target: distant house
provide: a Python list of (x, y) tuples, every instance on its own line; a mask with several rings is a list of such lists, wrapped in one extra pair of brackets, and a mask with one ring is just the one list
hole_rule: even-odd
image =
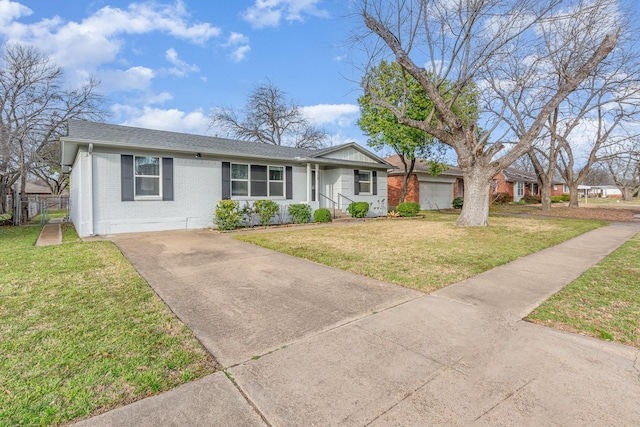
[(590, 191), (590, 197), (615, 198), (622, 198), (622, 193), (619, 188), (614, 185), (594, 185), (596, 186), (591, 186)]
[[(409, 183), (405, 197), (405, 202), (415, 202), (420, 204), (422, 209), (433, 210), (450, 208), (455, 195), (454, 185), (459, 178), (461, 181), (462, 174), (459, 168), (455, 166), (448, 166), (447, 170), (436, 176), (431, 176), (428, 161), (420, 159), (418, 159)], [(388, 204), (392, 209), (399, 204), (402, 184), (404, 177), (404, 167), (399, 156), (395, 155), (384, 159), (384, 160), (397, 168), (389, 171), (387, 182), (389, 200)]]
[[(515, 203), (526, 196), (541, 196), (541, 190), (535, 173), (525, 171), (510, 167), (495, 176), (492, 181), (490, 191), (493, 196), (499, 193), (508, 194)], [(569, 192), (568, 188), (564, 183), (558, 182), (553, 182), (551, 189), (551, 196), (561, 195)], [(464, 197), (463, 192), (463, 182), (461, 177), (456, 186), (455, 197)]]
[[(447, 170), (435, 177), (431, 175), (428, 160), (418, 160), (408, 186), (405, 201), (420, 203), (422, 209), (430, 210), (450, 208), (454, 198), (460, 197), (464, 199), (464, 180), (460, 168), (449, 165)], [(527, 195), (541, 196), (536, 174), (514, 168), (507, 168), (493, 178), (490, 189), (490, 194), (507, 193), (514, 201), (518, 201)], [(389, 207), (395, 207), (399, 202), (404, 170), (400, 157), (396, 155), (384, 159), (398, 169), (388, 171)], [(551, 195), (554, 196), (569, 192), (567, 186), (559, 181), (552, 184)]]
[(74, 120), (68, 122), (68, 135), (60, 138), (63, 171), (70, 172), (70, 218), (80, 236), (134, 232), (213, 227), (214, 208), (223, 199), (237, 200), (241, 205), (261, 199), (272, 200), (283, 206), (294, 203), (308, 203), (314, 210), (321, 207), (345, 209), (351, 201), (365, 201), (371, 204), (370, 216), (387, 212), (387, 171), (391, 165), (357, 144), (350, 143), (319, 150), (301, 149), (211, 137)]

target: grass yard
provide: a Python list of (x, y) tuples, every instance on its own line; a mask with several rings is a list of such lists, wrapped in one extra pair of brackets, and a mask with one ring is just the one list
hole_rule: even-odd
[(490, 227), (457, 227), (453, 224), (458, 215), (431, 212), (427, 212), (425, 219), (375, 220), (351, 226), (329, 227), (293, 231), (240, 235), (235, 238), (241, 240), (345, 270), (426, 292), (430, 292), (566, 240), (605, 224), (601, 221), (581, 221), (553, 218), (545, 219), (498, 216), (490, 218)]
[(618, 342), (640, 348), (640, 233), (587, 272), (545, 302), (527, 317), (533, 322), (563, 330)]
[(0, 425), (54, 425), (95, 414), (174, 387), (214, 371), (214, 361), (190, 332), (167, 308), (111, 242), (81, 243), (72, 227), (64, 226), (62, 246), (33, 247), (41, 228), (33, 227), (0, 227), (0, 392)]

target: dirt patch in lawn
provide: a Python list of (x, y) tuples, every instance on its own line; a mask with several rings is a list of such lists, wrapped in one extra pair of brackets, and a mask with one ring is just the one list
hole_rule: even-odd
[(636, 209), (631, 209), (607, 207), (588, 207), (570, 208), (567, 206), (553, 206), (550, 212), (544, 212), (538, 204), (531, 206), (513, 206), (514, 209), (510, 206), (501, 207), (496, 213), (506, 213), (534, 215), (593, 220), (601, 220), (615, 222), (628, 222), (640, 219), (634, 215), (640, 215), (640, 210)]

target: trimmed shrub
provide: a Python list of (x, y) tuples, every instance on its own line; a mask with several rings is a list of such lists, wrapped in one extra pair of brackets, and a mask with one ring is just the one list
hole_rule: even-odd
[(301, 224), (308, 223), (311, 217), (311, 207), (307, 204), (290, 204), (288, 207), (288, 213), (293, 223), (297, 224)]
[(559, 197), (561, 197), (561, 201), (566, 202), (570, 201), (570, 194), (563, 194)]
[(452, 202), (452, 207), (455, 209), (462, 209), (463, 205), (463, 198), (459, 197), (456, 197)]
[(254, 227), (255, 223), (255, 218), (257, 214), (254, 205), (249, 203), (247, 200), (244, 205), (240, 210), (242, 217), (243, 225), (246, 227)]
[(501, 192), (496, 194), (491, 197), (491, 203), (494, 204), (506, 204), (512, 202), (513, 200), (512, 196), (505, 192)]
[(524, 200), (526, 204), (540, 204), (541, 202), (541, 198), (540, 196), (530, 195), (526, 195), (520, 200)]
[(367, 216), (369, 209), (369, 203), (365, 202), (354, 202), (348, 205), (347, 212), (354, 218), (363, 218)]
[(314, 222), (319, 223), (327, 223), (331, 221), (331, 214), (329, 209), (325, 208), (318, 208), (320, 209), (315, 210), (313, 215), (314, 219)]
[(218, 227), (219, 230), (232, 230), (238, 228), (240, 225), (240, 221), (241, 213), (239, 209), (238, 202), (231, 200), (220, 200), (217, 205), (215, 211), (214, 221)]
[(563, 201), (563, 197), (561, 196), (551, 196), (551, 202), (554, 203), (561, 203)]
[(404, 202), (399, 204), (396, 208), (396, 210), (401, 217), (415, 217), (419, 211), (420, 207), (419, 203), (411, 202)]
[(254, 202), (254, 208), (255, 212), (259, 215), (260, 219), (260, 224), (263, 226), (268, 226), (270, 223), (272, 218), (275, 216), (279, 209), (279, 205), (275, 201), (269, 200), (258, 200)]

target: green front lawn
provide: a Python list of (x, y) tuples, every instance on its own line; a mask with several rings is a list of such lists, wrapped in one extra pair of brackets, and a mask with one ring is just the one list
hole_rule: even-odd
[(544, 325), (607, 340), (611, 340), (640, 348), (640, 233), (595, 266), (587, 271), (583, 275), (545, 302), (541, 306), (528, 316), (528, 320)]
[(0, 390), (0, 425), (52, 425), (95, 414), (171, 388), (215, 371), (213, 360), (185, 326), (167, 308), (111, 242), (81, 243), (72, 227), (65, 225), (63, 233), (64, 245), (34, 248), (41, 227), (0, 227)]
[(581, 221), (562, 219), (547, 219), (512, 217), (490, 217), (490, 227), (455, 227), (456, 215), (431, 212), (424, 212), (425, 219), (380, 219), (352, 226), (332, 227), (260, 234), (238, 235), (238, 239), (342, 269), (426, 292), (430, 292), (566, 240), (605, 224), (600, 221)]

